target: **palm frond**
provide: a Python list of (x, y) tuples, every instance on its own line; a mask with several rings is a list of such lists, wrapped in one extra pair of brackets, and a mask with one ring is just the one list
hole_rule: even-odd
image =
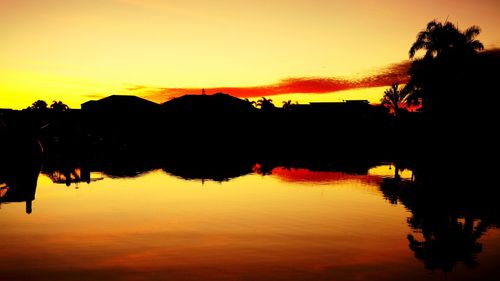
[(414, 42), (409, 51), (409, 57), (412, 58), (413, 58), (418, 50), (425, 49), (426, 44), (424, 40), (418, 40)]
[(463, 33), (468, 41), (470, 41), (474, 39), (475, 37), (479, 35), (481, 31), (480, 27), (474, 25), (470, 27)]
[(434, 20), (430, 21), (427, 25), (426, 29), (429, 30), (433, 29), (437, 27), (438, 28), (442, 27), (442, 23), (438, 22), (435, 18)]
[(470, 42), (469, 45), (471, 48), (472, 49), (476, 51), (480, 51), (484, 50), (484, 45), (478, 40), (474, 40)]

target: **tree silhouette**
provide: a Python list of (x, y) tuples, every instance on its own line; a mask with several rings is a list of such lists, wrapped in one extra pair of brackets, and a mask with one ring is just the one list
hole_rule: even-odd
[(38, 100), (34, 102), (33, 103), (33, 104), (26, 109), (33, 110), (41, 111), (49, 109), (48, 108), (48, 106), (46, 102), (42, 100)]
[(291, 109), (293, 105), (291, 100), (287, 100), (289, 101), (284, 101), (282, 102), (283, 104), (282, 108), (285, 110), (289, 110)]
[(276, 108), (272, 101), (272, 99), (268, 99), (264, 97), (263, 97), (257, 101), (256, 106), (261, 108), (264, 111), (271, 111), (275, 109)]
[(435, 214), (439, 219), (416, 217), (414, 216), (408, 219), (409, 224), (415, 229), (422, 233), (421, 238), (418, 238), (412, 234), (407, 235), (410, 249), (413, 251), (416, 258), (423, 260), (426, 268), (432, 270), (442, 270), (446, 272), (451, 272), (460, 261), (465, 265), (472, 268), (478, 266), (477, 256), (482, 252), (483, 248), (482, 244), (478, 241), (485, 233), (490, 226), (486, 221), (471, 217), (466, 217), (462, 219), (452, 216), (444, 217), (440, 217)]
[(460, 262), (468, 267), (474, 267), (478, 265), (478, 256), (484, 248), (479, 239), (486, 233), (488, 229), (493, 228), (498, 219), (497, 202), (489, 199), (490, 193), (461, 192), (453, 185), (453, 189), (448, 189), (439, 182), (437, 186), (430, 182), (417, 180), (417, 182), (400, 181), (392, 179), (384, 179), (379, 185), (384, 197), (392, 204), (401, 204), (412, 213), (406, 221), (414, 232), (407, 235), (410, 249), (416, 258), (423, 261), (426, 268), (430, 270), (439, 270), (450, 273)]
[(52, 110), (56, 112), (63, 112), (69, 110), (69, 107), (61, 101), (53, 101), (53, 102), (50, 107), (51, 109)]
[(409, 107), (414, 105), (418, 105), (418, 99), (414, 99), (410, 92), (404, 89), (400, 89), (398, 83), (394, 83), (390, 88), (384, 91), (384, 95), (381, 101), (381, 105), (389, 109), (395, 116), (399, 116), (403, 112), (407, 111)]
[[(410, 79), (404, 90), (410, 92), (414, 99), (421, 98), (423, 112), (442, 113), (449, 109), (460, 107), (467, 94), (467, 89), (470, 90), (473, 83), (469, 78), (472, 72), (471, 62), (475, 57), (476, 53), (484, 49), (483, 43), (475, 39), (480, 32), (480, 28), (476, 26), (471, 26), (463, 32), (458, 29), (453, 23), (447, 21), (443, 23), (433, 20), (427, 24), (426, 28), (418, 33), (416, 41), (412, 45), (409, 51), (409, 56), (413, 61), (409, 71)], [(418, 50), (425, 50), (424, 57), (416, 57)]]
[(414, 58), (417, 51), (422, 50), (426, 50), (424, 58), (438, 58), (450, 54), (457, 54), (461, 55), (468, 54), (473, 54), (484, 49), (483, 44), (474, 38), (480, 33), (480, 28), (477, 26), (470, 26), (465, 32), (461, 32), (453, 23), (446, 21), (444, 24), (435, 20), (433, 20), (427, 24), (427, 28), (419, 33), (416, 40), (411, 47), (409, 51), (409, 57)]
[(255, 101), (251, 101), (247, 98), (245, 98), (244, 101), (245, 101), (253, 106), (256, 106), (256, 102)]

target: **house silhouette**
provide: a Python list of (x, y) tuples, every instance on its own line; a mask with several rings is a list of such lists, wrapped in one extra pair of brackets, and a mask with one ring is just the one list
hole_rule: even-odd
[(193, 94), (181, 96), (173, 99), (162, 104), (163, 109), (167, 112), (174, 113), (186, 113), (190, 114), (211, 113), (215, 114), (230, 113), (246, 113), (255, 112), (256, 110), (251, 103), (233, 96), (223, 93), (218, 93), (211, 95), (195, 95)]
[(117, 114), (146, 113), (150, 114), (151, 113), (160, 112), (161, 108), (159, 104), (153, 102), (136, 96), (118, 95), (112, 95), (105, 98), (98, 100), (94, 100), (86, 102), (81, 105), (82, 111), (89, 113), (96, 114)]

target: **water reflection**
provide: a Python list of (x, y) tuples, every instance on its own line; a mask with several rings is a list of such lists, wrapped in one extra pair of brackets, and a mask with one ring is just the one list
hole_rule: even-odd
[(26, 206), (26, 214), (32, 214), (32, 203), (35, 199), (35, 195), (37, 184), (37, 182), (41, 167), (40, 159), (33, 158), (31, 159), (22, 159), (22, 161), (3, 162), (0, 166), (0, 204), (19, 202), (24, 202)]
[(350, 175), (366, 176), (372, 168), (380, 165), (381, 160), (374, 158), (336, 158), (332, 159), (328, 157), (272, 158), (265, 158), (234, 155), (229, 152), (219, 152), (187, 154), (181, 156), (173, 154), (168, 156), (161, 154), (146, 154), (142, 151), (132, 150), (101, 152), (103, 151), (86, 151), (85, 154), (69, 153), (51, 147), (50, 153), (45, 153), (43, 167), (41, 172), (46, 175), (56, 184), (64, 184), (68, 186), (82, 182), (88, 183), (102, 179), (102, 175), (94, 178), (91, 174), (97, 172), (109, 178), (122, 178), (137, 177), (151, 171), (160, 169), (171, 175), (188, 180), (208, 180), (222, 182), (253, 173), (264, 175), (280, 175), (286, 170), (293, 170), (292, 177), (301, 173), (312, 172), (309, 176), (318, 178), (322, 172), (336, 172), (341, 178)]
[(493, 198), (496, 198), (495, 191), (491, 189), (474, 186), (462, 186), (451, 180), (447, 183), (442, 177), (430, 181), (430, 177), (423, 181), (401, 180), (397, 177), (384, 179), (380, 186), (384, 196), (391, 204), (402, 204), (411, 212), (411, 216), (407, 220), (408, 225), (415, 231), (407, 236), (409, 247), (414, 253), (415, 257), (424, 262), (426, 268), (430, 270), (441, 270), (449, 273), (456, 268), (457, 264), (461, 263), (471, 268), (478, 266), (478, 256), (483, 250), (483, 245), (478, 240), (491, 228), (498, 225), (500, 221), (500, 208)]
[[(391, 247), (396, 236), (405, 241), (404, 248), (422, 262), (428, 270), (451, 272), (461, 263), (471, 268), (479, 266), (479, 256), (486, 246), (481, 240), (488, 231), (499, 223), (499, 209), (495, 203), (491, 192), (483, 188), (461, 188), (447, 186), (442, 180), (429, 181), (429, 176), (423, 181), (401, 165), (385, 164), (373, 159), (338, 159), (328, 161), (324, 159), (299, 159), (289, 160), (266, 159), (255, 162), (251, 159), (239, 159), (235, 157), (207, 158), (166, 158), (144, 157), (133, 154), (91, 156), (87, 159), (67, 157), (46, 157), (42, 168), (38, 161), (23, 165), (1, 166), (1, 202), (26, 202), (26, 212), (31, 213), (31, 202), (35, 199), (36, 184), (40, 171), (55, 184), (71, 186), (83, 183), (100, 186), (112, 185), (107, 179), (133, 179), (142, 180), (151, 176), (150, 171), (163, 181), (172, 174), (176, 179), (171, 185), (196, 181), (223, 182), (229, 186), (244, 185), (237, 180), (252, 178), (252, 185), (245, 188), (244, 196), (227, 199), (226, 205), (218, 206), (188, 189), (182, 196), (167, 192), (162, 196), (158, 189), (149, 192), (147, 186), (140, 186), (132, 192), (141, 192), (141, 196), (162, 198), (151, 205), (146, 197), (124, 202), (147, 201), (143, 206), (166, 206), (158, 213), (173, 215), (179, 208), (175, 199), (186, 200), (190, 196), (196, 196), (190, 206), (194, 210), (201, 210), (198, 215), (210, 212), (210, 218), (189, 230), (189, 223), (196, 218), (186, 216), (180, 223), (180, 233), (185, 233), (188, 243), (196, 243), (197, 230), (214, 239), (209, 242), (210, 251), (215, 251), (211, 243), (227, 243), (226, 239), (235, 239), (232, 235), (236, 233), (243, 236), (236, 241), (251, 253), (239, 254), (250, 259), (260, 257), (247, 239), (268, 239), (262, 251), (281, 249), (268, 259), (298, 264), (299, 260), (277, 256), (289, 253), (325, 256), (331, 259), (318, 266), (327, 272), (338, 265), (346, 255), (353, 260), (368, 260), (383, 253), (377, 252)], [(322, 192), (334, 190), (336, 196), (345, 200), (346, 204), (341, 200), (333, 201), (328, 213), (315, 208), (317, 198), (306, 203), (298, 199), (289, 203), (286, 198), (295, 194), (291, 189), (280, 189), (275, 195), (264, 189), (267, 183), (271, 189), (277, 179), (285, 186), (304, 185), (319, 188), (326, 185)], [(332, 189), (331, 186), (376, 187), (391, 204), (404, 206), (410, 213), (407, 223), (413, 232), (408, 234), (407, 228), (399, 229), (391, 221), (402, 219), (378, 204), (374, 198), (367, 199), (351, 189)], [(111, 189), (103, 200), (112, 211), (126, 209), (125, 204), (112, 208), (114, 202), (131, 190), (125, 187)], [(273, 198), (270, 202), (258, 204), (264, 211), (253, 206), (243, 211), (233, 206), (265, 196)], [(175, 256), (186, 258), (184, 266), (189, 263), (206, 262), (203, 258), (193, 259), (199, 248), (194, 247), (185, 252), (174, 252)], [(375, 231), (357, 232), (368, 221), (375, 221), (379, 228)], [(144, 228), (167, 228), (161, 222), (166, 218), (162, 216)], [(353, 244), (369, 241), (370, 247), (378, 245), (379, 249), (356, 249)], [(258, 235), (242, 226), (246, 220), (261, 228), (257, 229)], [(404, 249), (399, 248), (386, 259), (393, 263), (392, 257), (404, 255)], [(297, 236), (292, 239), (289, 232), (278, 229), (281, 223), (288, 224), (286, 231), (292, 230)], [(354, 238), (348, 239), (348, 250), (337, 244), (351, 234)], [(163, 248), (160, 253), (154, 252), (154, 256), (166, 263), (160, 256), (172, 254)], [(223, 193), (232, 193), (226, 189), (221, 191), (211, 199), (221, 200)], [(392, 238), (382, 242), (372, 242), (380, 236), (383, 241), (388, 235)], [(224, 234), (215, 235), (210, 231), (224, 229)], [(161, 243), (172, 243), (166, 237), (149, 239), (161, 239)], [(315, 237), (322, 240), (316, 244), (307, 241)], [(345, 255), (332, 255), (340, 249), (335, 247), (340, 247)], [(141, 264), (147, 262), (142, 258), (131, 261)], [(312, 244), (315, 248), (309, 251), (302, 247)], [(363, 259), (363, 251), (374, 251)], [(254, 177), (266, 179), (260, 185)], [(130, 266), (130, 260), (122, 260), (123, 265)], [(294, 242), (300, 250), (290, 250)], [(320, 276), (325, 277), (340, 276), (332, 273)], [(151, 220), (152, 214), (146, 213), (145, 220)], [(224, 248), (224, 254), (237, 250)], [(289, 240), (277, 244), (276, 238)], [(307, 217), (310, 212), (318, 215), (313, 218)], [(379, 218), (380, 213), (393, 215)], [(299, 196), (308, 196), (304, 190)], [(185, 213), (189, 214), (194, 211), (185, 209)], [(226, 215), (227, 209), (234, 214)], [(377, 264), (381, 268), (387, 265)]]
[(32, 211), (32, 201), (35, 200), (36, 184), (38, 176), (38, 172), (32, 172), (31, 173), (10, 175), (4, 175), (0, 176), (0, 204), (16, 202), (25, 202), (26, 208), (26, 213), (31, 215)]
[(188, 180), (199, 180), (203, 181), (207, 180), (211, 180), (220, 182), (225, 181), (252, 173), (253, 168), (255, 164), (252, 160), (221, 156), (218, 158), (201, 158), (191, 157), (181, 158), (165, 159), (162, 163), (161, 167), (166, 173)]

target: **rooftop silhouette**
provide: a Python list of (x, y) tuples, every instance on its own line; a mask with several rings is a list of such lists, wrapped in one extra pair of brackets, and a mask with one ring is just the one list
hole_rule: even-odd
[(81, 105), (81, 110), (91, 113), (99, 114), (136, 113), (147, 113), (153, 111), (157, 111), (161, 109), (158, 104), (142, 98), (136, 96), (124, 95), (113, 95), (97, 100), (87, 101)]
[(200, 95), (186, 95), (175, 98), (162, 104), (162, 108), (167, 112), (172, 113), (192, 114), (205, 113), (218, 114), (227, 113), (225, 114), (234, 113), (232, 114), (255, 112), (256, 110), (251, 103), (224, 93), (217, 93), (212, 95), (208, 95), (204, 94)]

